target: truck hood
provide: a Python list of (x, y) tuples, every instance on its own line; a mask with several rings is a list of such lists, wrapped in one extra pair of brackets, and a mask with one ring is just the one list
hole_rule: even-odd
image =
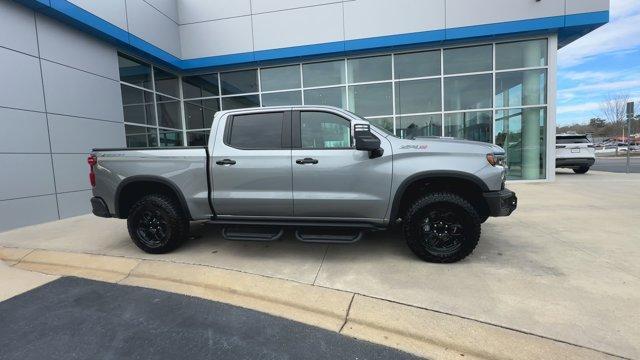
[(502, 154), (506, 152), (499, 146), (482, 142), (448, 138), (434, 137), (424, 138), (417, 138), (412, 140), (395, 138), (388, 138), (391, 142), (395, 153), (402, 153), (411, 152), (420, 153), (439, 152), (437, 153), (481, 154), (485, 155), (489, 153)]

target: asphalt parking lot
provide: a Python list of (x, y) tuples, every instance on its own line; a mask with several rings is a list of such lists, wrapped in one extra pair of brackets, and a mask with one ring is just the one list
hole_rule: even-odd
[[(626, 173), (626, 158), (620, 157), (597, 157), (595, 164), (591, 168), (591, 170), (611, 172), (620, 173)], [(630, 157), (630, 173), (640, 173), (640, 157)]]
[(483, 225), (483, 234), (476, 252), (462, 262), (447, 265), (423, 263), (412, 255), (397, 232), (374, 233), (358, 243), (349, 245), (318, 245), (295, 242), (292, 237), (273, 243), (228, 242), (220, 238), (218, 228), (194, 224), (193, 231), (196, 238), (171, 254), (152, 256), (141, 252), (129, 241), (124, 221), (84, 216), (16, 230), (0, 234), (0, 246), (7, 246), (80, 252), (204, 265), (265, 276), (370, 296), (521, 332), (627, 358), (640, 358), (640, 311), (640, 262), (640, 235), (637, 231), (638, 201), (640, 197), (640, 176), (592, 171), (584, 175), (577, 175), (570, 171), (558, 170), (555, 183), (512, 183), (507, 185), (518, 193), (520, 207), (511, 217), (491, 219)]

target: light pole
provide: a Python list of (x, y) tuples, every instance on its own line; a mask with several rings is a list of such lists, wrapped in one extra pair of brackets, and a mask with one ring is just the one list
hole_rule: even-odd
[(627, 137), (628, 137), (627, 141), (626, 172), (628, 175), (630, 172), (630, 163), (631, 141), (631, 122), (634, 116), (634, 102), (627, 102), (626, 106), (627, 124)]

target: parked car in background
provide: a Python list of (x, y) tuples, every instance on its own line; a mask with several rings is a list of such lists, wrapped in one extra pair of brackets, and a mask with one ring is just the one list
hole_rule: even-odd
[(587, 135), (571, 134), (556, 134), (556, 168), (569, 168), (578, 174), (585, 174), (595, 162), (595, 145), (588, 139)]

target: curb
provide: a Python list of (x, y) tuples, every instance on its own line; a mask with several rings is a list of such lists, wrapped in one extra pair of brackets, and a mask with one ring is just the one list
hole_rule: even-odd
[(206, 266), (90, 254), (0, 247), (0, 259), (17, 268), (61, 276), (72, 276), (160, 290), (222, 302), (262, 312), (330, 330), (359, 339), (392, 347), (420, 356), (436, 359), (459, 359), (463, 357), (473, 359), (538, 359), (543, 358), (566, 359), (607, 359), (620, 358), (603, 352), (457, 316), (374, 298), (354, 293), (258, 275)]

